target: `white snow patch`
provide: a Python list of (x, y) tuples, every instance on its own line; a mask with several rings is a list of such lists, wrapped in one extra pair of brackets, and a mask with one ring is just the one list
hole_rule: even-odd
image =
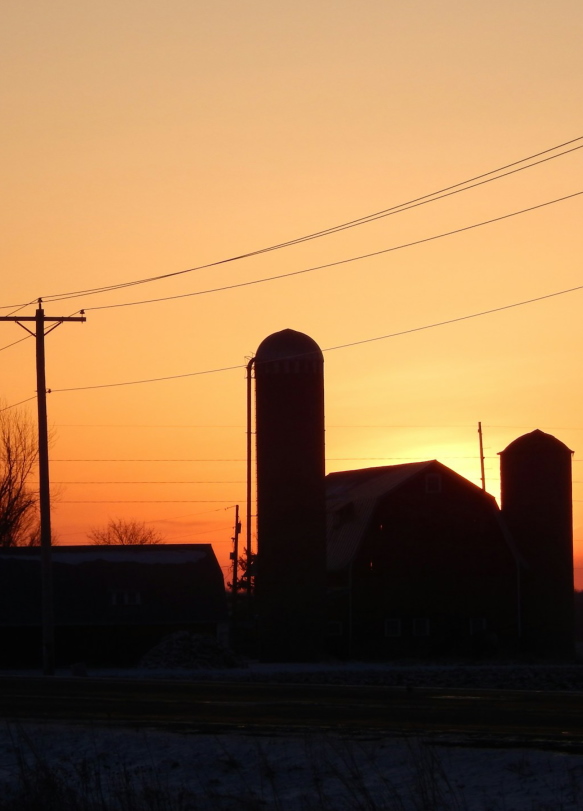
[[(368, 735), (352, 736), (328, 733), (266, 735), (231, 733), (213, 735), (56, 724), (6, 724), (0, 728), (0, 798), (8, 798), (22, 789), (22, 785), (49, 775), (82, 797), (100, 798), (108, 804), (95, 807), (117, 809), (127, 807), (128, 792), (139, 799), (132, 807), (235, 811), (239, 809), (273, 809), (279, 811), (346, 811), (353, 809), (397, 809), (401, 811), (452, 809), (479, 811), (537, 811), (581, 809), (583, 802), (583, 756), (550, 751), (474, 748), (421, 739)], [(165, 805), (152, 805), (152, 797), (165, 798)]]

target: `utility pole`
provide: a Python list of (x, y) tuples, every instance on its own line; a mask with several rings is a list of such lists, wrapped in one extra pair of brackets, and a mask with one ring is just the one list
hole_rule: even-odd
[(481, 472), (482, 490), (486, 491), (485, 472), (484, 453), (483, 448), (483, 443), (482, 426), (481, 422), (478, 422), (479, 447)]
[[(1, 316), (0, 321), (14, 321), (36, 339), (36, 369), (38, 425), (39, 485), (41, 564), (42, 602), (42, 631), (43, 675), (53, 675), (55, 666), (54, 630), (51, 555), (51, 520), (47, 409), (46, 404), (45, 349), (44, 337), (64, 322), (86, 322), (83, 310), (80, 317), (46, 317), (42, 305), (42, 299), (39, 298), (35, 316)], [(25, 326), (23, 322), (36, 322), (34, 331)], [(51, 327), (45, 330), (46, 322), (53, 323)]]
[(235, 608), (237, 595), (238, 561), (239, 535), (241, 531), (241, 524), (239, 520), (239, 507), (238, 503), (235, 507), (235, 519), (234, 536), (232, 539), (234, 543), (234, 548), (231, 556), (233, 563), (232, 586), (231, 585), (233, 601), (233, 615), (235, 612)]

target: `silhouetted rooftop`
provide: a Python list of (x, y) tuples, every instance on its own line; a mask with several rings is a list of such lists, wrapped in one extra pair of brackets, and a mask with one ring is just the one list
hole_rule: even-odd
[[(326, 501), (328, 528), (327, 554), (328, 568), (332, 571), (342, 569), (350, 563), (357, 551), (378, 501), (379, 497), (395, 489), (423, 470), (436, 463), (428, 461), (389, 466), (384, 466), (331, 473), (326, 476)], [(340, 522), (335, 521), (338, 510), (349, 508), (349, 520)]]
[[(464, 482), (467, 487), (475, 489), (487, 500), (497, 516), (498, 509), (494, 498), (480, 488), (436, 460), (329, 473), (326, 478), (327, 536), (327, 563), (329, 571), (337, 571), (348, 566), (354, 558), (365, 535), (379, 500), (423, 472), (434, 472), (446, 474), (451, 477), (455, 477)], [(511, 539), (505, 535), (506, 540), (511, 546)]]

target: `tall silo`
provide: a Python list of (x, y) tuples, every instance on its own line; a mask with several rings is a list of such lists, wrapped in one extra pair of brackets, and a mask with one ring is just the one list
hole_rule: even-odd
[(516, 439), (501, 454), (501, 504), (503, 517), (514, 539), (523, 561), (521, 583), (522, 631), (525, 648), (533, 653), (553, 657), (569, 658), (574, 654), (572, 488), (572, 451), (563, 443), (550, 434), (535, 430)]
[(255, 356), (257, 477), (257, 554), (255, 570), (255, 590), (258, 612), (261, 658), (265, 661), (310, 661), (321, 656), (325, 591), (325, 569), (326, 559), (323, 354), (317, 344), (307, 335), (289, 328), (268, 336), (260, 345)]

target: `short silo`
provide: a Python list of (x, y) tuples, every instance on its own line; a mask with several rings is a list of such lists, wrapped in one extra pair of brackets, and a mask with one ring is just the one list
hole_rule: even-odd
[(572, 451), (562, 442), (550, 434), (536, 430), (515, 439), (501, 454), (501, 502), (502, 514), (522, 557), (521, 595), (523, 640), (527, 649), (536, 654), (569, 659), (574, 654), (572, 488)]

